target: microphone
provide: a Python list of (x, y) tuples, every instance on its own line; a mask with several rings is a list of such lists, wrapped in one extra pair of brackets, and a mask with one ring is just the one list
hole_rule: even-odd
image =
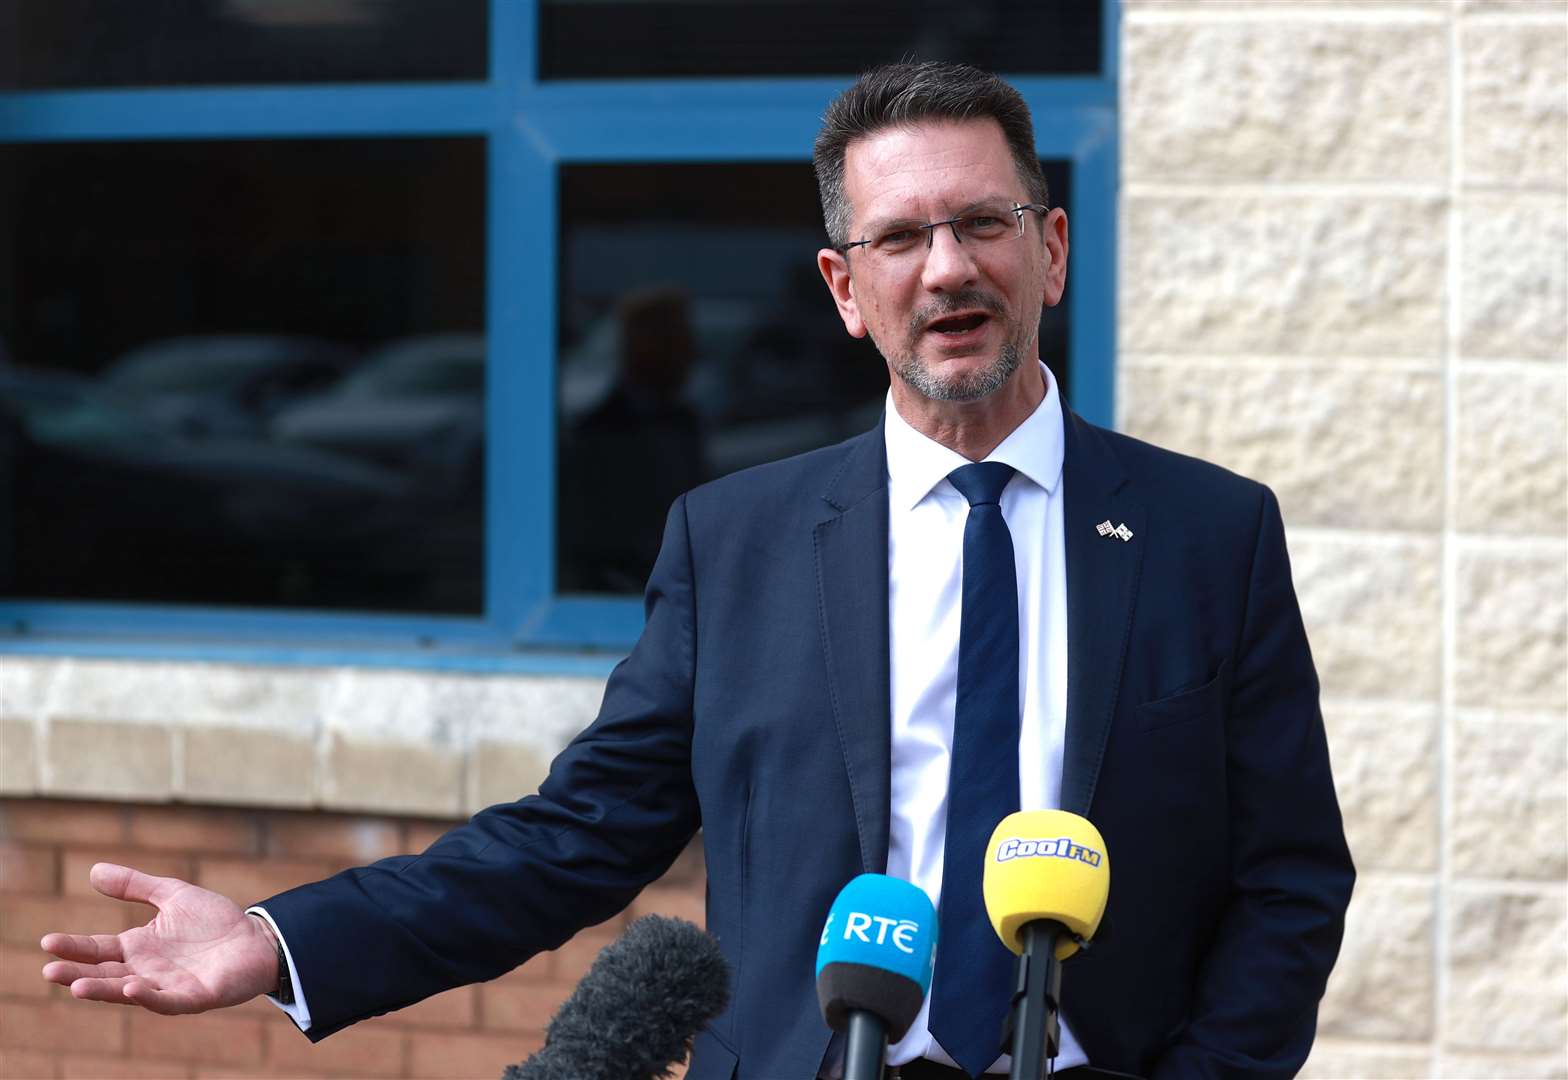
[(669, 1075), (669, 1066), (686, 1058), (692, 1037), (729, 1004), (730, 969), (715, 939), (694, 925), (679, 919), (650, 915), (634, 921), (620, 938), (605, 947), (548, 1025), (545, 1046), (523, 1063), (506, 1067), (501, 1080), (658, 1080)]
[(903, 880), (879, 874), (862, 874), (846, 884), (828, 912), (819, 944), (816, 967), (818, 998), (825, 1020), (833, 1030), (847, 1033), (843, 1080), (880, 1080), (888, 1042), (903, 1038), (920, 1011), (932, 979), (938, 920), (931, 900), (923, 890)]
[(1000, 941), (1020, 957), (1008, 1024), (1011, 1030), (1011, 1080), (1041, 1080), (1047, 1060), (1059, 1052), (1060, 964), (1086, 945), (1100, 925), (1108, 898), (1109, 866), (1104, 840), (1090, 821), (1058, 809), (1012, 813), (998, 824), (988, 845), (982, 885), (987, 912)]

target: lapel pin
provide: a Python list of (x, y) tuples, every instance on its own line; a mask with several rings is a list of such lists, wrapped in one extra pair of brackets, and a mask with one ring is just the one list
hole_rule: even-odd
[(1123, 523), (1113, 526), (1108, 519), (1103, 521), (1096, 526), (1097, 533), (1103, 537), (1115, 537), (1120, 539), (1124, 542), (1130, 541), (1135, 534)]

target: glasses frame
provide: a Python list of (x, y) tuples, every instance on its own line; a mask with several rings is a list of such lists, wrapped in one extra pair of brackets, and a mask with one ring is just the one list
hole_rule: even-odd
[[(949, 219), (921, 224), (915, 227), (925, 231), (927, 243), (926, 250), (931, 250), (935, 230), (944, 225), (950, 227), (956, 242), (962, 245), (963, 239), (957, 227), (958, 223), (976, 215), (970, 214), (961, 214)], [(1018, 232), (1011, 239), (1021, 238), (1023, 234), (1022, 216), (1025, 211), (1033, 211), (1043, 215), (1049, 212), (1048, 206), (1040, 204), (1015, 202), (1010, 212), (1014, 215), (1018, 225)], [(833, 246), (833, 250), (842, 255), (847, 255), (850, 249), (871, 244), (873, 240), (868, 238)]]

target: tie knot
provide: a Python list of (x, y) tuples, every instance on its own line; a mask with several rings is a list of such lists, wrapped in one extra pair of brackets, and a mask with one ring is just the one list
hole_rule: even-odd
[(998, 504), (1003, 490), (1016, 471), (1013, 467), (1000, 462), (980, 462), (959, 467), (949, 474), (947, 479), (967, 500), (971, 507), (986, 504)]

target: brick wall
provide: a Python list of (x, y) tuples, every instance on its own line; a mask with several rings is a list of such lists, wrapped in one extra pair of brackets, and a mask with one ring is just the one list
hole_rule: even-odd
[(75, 1001), (66, 990), (44, 982), (38, 972), (47, 959), (36, 943), (48, 931), (114, 932), (147, 921), (153, 909), (109, 900), (94, 893), (86, 880), (93, 861), (110, 860), (193, 881), (244, 904), (378, 857), (423, 850), (452, 823), (439, 820), (327, 813), (32, 799), (0, 799), (0, 1076), (10, 1080), (129, 1077), (213, 1080), (248, 1077), (494, 1077), (541, 1046), (547, 1021), (598, 953), (633, 917), (654, 912), (702, 922), (704, 875), (699, 841), (621, 917), (585, 931), (554, 953), (543, 954), (499, 980), (447, 992), (398, 1013), (365, 1022), (312, 1046), (289, 1019), (264, 1000), (204, 1016), (167, 1018), (126, 1007)]

